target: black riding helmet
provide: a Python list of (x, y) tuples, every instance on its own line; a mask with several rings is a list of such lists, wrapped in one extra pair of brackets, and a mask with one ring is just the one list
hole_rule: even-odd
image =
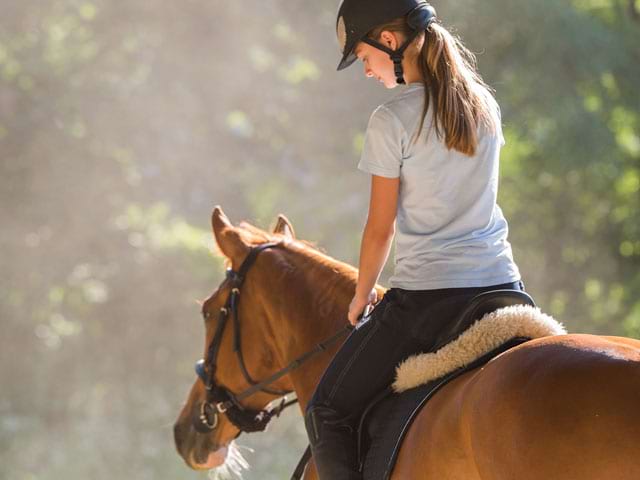
[[(426, 30), (436, 17), (435, 9), (424, 0), (342, 0), (338, 12), (336, 28), (338, 39), (343, 55), (337, 70), (341, 70), (349, 66), (357, 59), (354, 50), (358, 43), (362, 41), (389, 54), (394, 66), (397, 82), (404, 85), (402, 63), (403, 53), (406, 48), (420, 32)], [(394, 51), (376, 41), (367, 37), (368, 33), (377, 26), (405, 15), (407, 16), (407, 22), (413, 32), (401, 47)]]

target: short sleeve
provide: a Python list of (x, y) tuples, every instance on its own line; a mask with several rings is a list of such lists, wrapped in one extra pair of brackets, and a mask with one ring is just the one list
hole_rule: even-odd
[(385, 106), (381, 104), (372, 114), (369, 120), (365, 136), (362, 154), (357, 169), (371, 174), (388, 178), (399, 178), (403, 157), (403, 146), (405, 142), (406, 132), (399, 119)]

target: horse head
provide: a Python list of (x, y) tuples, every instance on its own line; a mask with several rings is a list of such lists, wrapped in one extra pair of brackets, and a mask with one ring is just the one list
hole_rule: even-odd
[(285, 393), (295, 391), (302, 409), (311, 396), (316, 382), (338, 344), (322, 349), (313, 361), (294, 369), (289, 367), (300, 355), (313, 349), (315, 344), (346, 325), (346, 309), (355, 287), (356, 269), (323, 255), (304, 242), (296, 240), (293, 226), (283, 215), (279, 216), (273, 231), (269, 233), (248, 224), (233, 225), (217, 206), (212, 213), (212, 228), (217, 245), (229, 268), (226, 279), (203, 303), (202, 312), (206, 331), (203, 360), (196, 365), (197, 377), (174, 426), (174, 434), (177, 450), (189, 466), (195, 469), (209, 469), (219, 467), (227, 461), (238, 461), (232, 442), (242, 431), (263, 430), (273, 411), (268, 405)]

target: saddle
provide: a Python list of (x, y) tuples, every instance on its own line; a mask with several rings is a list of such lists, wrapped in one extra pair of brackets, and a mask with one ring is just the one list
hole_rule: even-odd
[[(360, 419), (357, 435), (359, 463), (365, 480), (377, 480), (390, 478), (403, 440), (413, 421), (432, 396), (447, 383), (462, 374), (485, 364), (498, 355), (511, 348), (529, 340), (539, 334), (527, 335), (519, 334), (529, 330), (515, 329), (513, 335), (506, 333), (510, 337), (500, 341), (498, 345), (484, 350), (477, 357), (471, 358), (436, 378), (427, 377), (426, 383), (412, 385), (411, 383), (398, 387), (398, 381), (375, 397), (365, 409)], [(462, 313), (451, 326), (442, 349), (454, 342), (471, 326), (477, 326), (479, 320), (497, 310), (512, 306), (521, 305), (536, 308), (535, 303), (527, 293), (516, 290), (497, 290), (482, 293), (474, 297)], [(308, 446), (293, 475), (292, 480), (301, 479), (311, 454)], [(406, 366), (402, 364), (398, 369), (399, 373)]]

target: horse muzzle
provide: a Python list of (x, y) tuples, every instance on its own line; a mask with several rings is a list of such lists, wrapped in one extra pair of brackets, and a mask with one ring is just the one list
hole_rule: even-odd
[(179, 419), (174, 426), (174, 439), (177, 451), (189, 467), (196, 470), (203, 470), (215, 468), (223, 464), (226, 460), (228, 450), (226, 445), (218, 446), (212, 440), (211, 435), (206, 435), (197, 431), (189, 415), (188, 419)]
[(220, 466), (225, 463), (227, 456), (228, 452), (228, 448), (225, 446), (223, 446), (214, 451), (208, 453), (204, 459), (204, 461), (194, 455), (192, 455), (186, 462), (192, 469), (197, 470), (209, 470)]

